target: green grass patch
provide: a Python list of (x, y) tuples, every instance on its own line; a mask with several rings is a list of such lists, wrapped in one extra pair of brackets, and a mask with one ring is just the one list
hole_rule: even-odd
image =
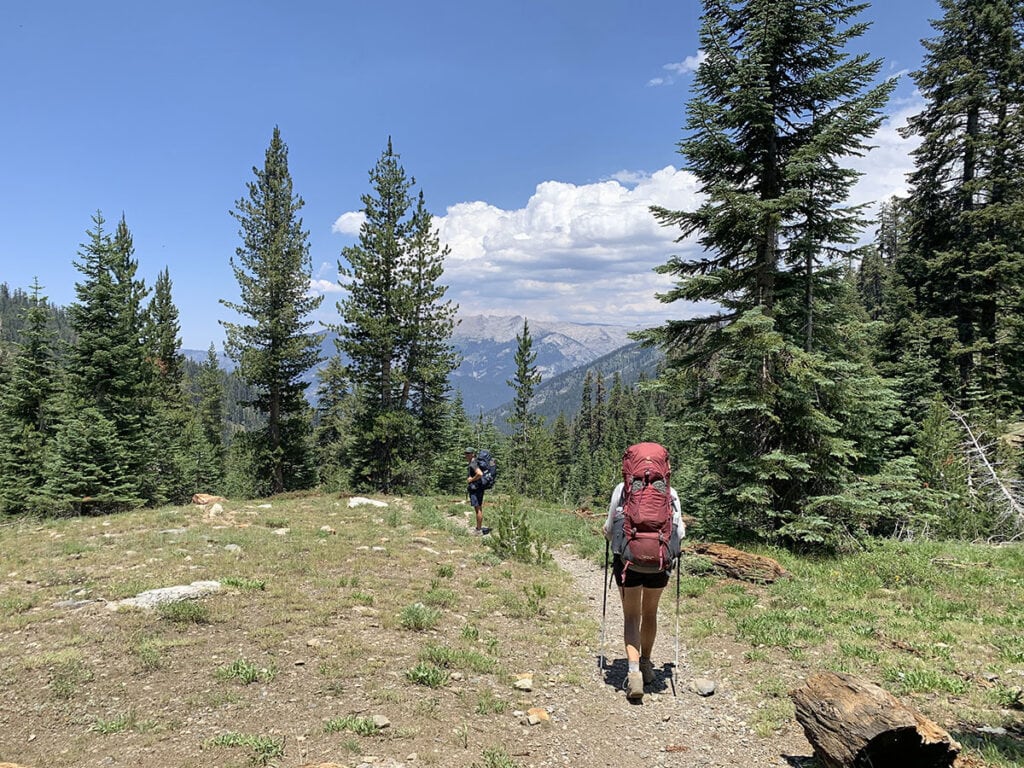
[(240, 577), (225, 577), (220, 582), (223, 586), (230, 587), (245, 591), (262, 591), (266, 589), (266, 580)]
[(406, 671), (406, 678), (412, 683), (430, 688), (439, 688), (445, 686), (449, 680), (450, 675), (448, 671), (432, 663), (426, 662), (420, 662)]
[(403, 628), (415, 631), (424, 631), (434, 628), (439, 622), (441, 615), (441, 610), (428, 606), (421, 602), (416, 602), (405, 607), (399, 615), (399, 622)]
[(324, 731), (328, 733), (350, 732), (363, 736), (372, 736), (377, 734), (381, 731), (372, 718), (350, 715), (330, 719), (325, 723)]
[(217, 670), (217, 677), (224, 680), (236, 680), (246, 685), (258, 682), (269, 683), (276, 677), (276, 669), (272, 666), (264, 667), (240, 658), (230, 664)]
[(210, 624), (210, 611), (208, 605), (195, 600), (183, 600), (175, 602), (161, 604), (156, 609), (157, 614), (163, 619), (178, 624)]
[(249, 759), (251, 764), (261, 766), (269, 766), (272, 761), (284, 757), (285, 751), (285, 745), (284, 738), (265, 735), (244, 734), (229, 732), (212, 738), (208, 741), (209, 745), (217, 747), (244, 748), (249, 751)]

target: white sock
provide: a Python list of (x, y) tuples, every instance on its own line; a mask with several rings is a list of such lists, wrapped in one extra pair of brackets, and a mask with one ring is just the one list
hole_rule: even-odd
[(628, 672), (639, 672), (639, 661), (628, 661)]

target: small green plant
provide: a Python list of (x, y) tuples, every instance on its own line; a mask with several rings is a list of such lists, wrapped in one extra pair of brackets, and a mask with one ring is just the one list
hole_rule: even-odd
[(483, 590), (488, 588), (492, 586), (492, 582), (485, 577), (481, 577), (483, 576), (477, 578), (473, 584), (474, 588)]
[(542, 564), (550, 558), (545, 541), (532, 529), (528, 510), (523, 505), (520, 498), (514, 495), (504, 503), (497, 505), (495, 512), (495, 527), (486, 543), (499, 558), (516, 560), (521, 562)]
[(473, 642), (479, 641), (479, 628), (473, 624), (467, 624), (462, 627), (461, 634), (462, 639)]
[(361, 717), (352, 715), (348, 715), (329, 720), (325, 724), (324, 730), (328, 733), (351, 732), (363, 736), (370, 736), (375, 735), (380, 732), (380, 728), (375, 723), (372, 718)]
[(887, 667), (883, 672), (883, 678), (899, 686), (898, 693), (918, 693), (943, 692), (958, 695), (965, 693), (967, 689), (966, 682), (958, 678), (950, 676), (936, 670), (919, 666), (910, 667)]
[(257, 682), (267, 683), (273, 680), (276, 675), (276, 669), (272, 667), (260, 667), (239, 657), (230, 665), (220, 668), (217, 673), (218, 678), (227, 680), (236, 679), (246, 685)]
[(441, 611), (435, 608), (429, 607), (420, 602), (416, 602), (405, 607), (399, 616), (401, 627), (415, 631), (423, 631), (434, 628), (440, 619)]
[(353, 601), (362, 605), (368, 606), (372, 606), (375, 600), (374, 595), (367, 592), (357, 590), (350, 593), (350, 596)]
[(439, 667), (434, 664), (425, 662), (419, 662), (413, 667), (406, 671), (406, 676), (412, 683), (425, 686), (431, 688), (439, 688), (444, 686), (448, 682), (449, 674), (446, 670)]
[(27, 598), (19, 597), (6, 597), (0, 599), (0, 617), (9, 617), (26, 612), (33, 607), (33, 602)]
[(209, 609), (205, 604), (194, 600), (185, 600), (158, 605), (156, 610), (159, 616), (165, 620), (180, 624), (206, 624), (210, 622)]
[(136, 655), (143, 670), (152, 671), (162, 668), (165, 664), (161, 653), (163, 645), (161, 641), (155, 638), (141, 638), (132, 649), (133, 653)]
[(262, 579), (254, 579), (238, 577), (226, 577), (220, 581), (223, 586), (231, 587), (243, 590), (256, 591), (263, 591), (266, 587), (266, 581)]
[(90, 668), (80, 659), (75, 656), (64, 660), (55, 667), (52, 673), (50, 685), (53, 694), (57, 699), (68, 700), (74, 696), (81, 684), (92, 681), (94, 676)]
[(508, 711), (510, 705), (508, 702), (496, 697), (492, 691), (486, 690), (480, 695), (475, 709), (476, 713), (481, 715), (492, 714), (502, 714)]
[(452, 578), (454, 574), (454, 566), (450, 564), (442, 564), (438, 566), (436, 571), (438, 578)]
[(134, 710), (131, 710), (127, 713), (123, 713), (109, 720), (98, 718), (88, 730), (103, 734), (108, 734), (119, 733), (127, 731), (135, 731), (140, 732), (152, 729), (156, 725), (151, 721), (139, 721), (136, 716)]
[(267, 518), (261, 521), (263, 526), (273, 529), (278, 529), (289, 528), (289, 520), (282, 518)]
[(250, 753), (250, 761), (252, 765), (266, 766), (276, 759), (285, 756), (284, 739), (270, 736), (232, 733), (226, 733), (211, 739), (208, 743), (213, 746), (234, 748), (241, 747), (248, 749)]
[(519, 768), (519, 764), (512, 759), (504, 749), (498, 747), (486, 748), (482, 751), (483, 763), (474, 762), (471, 768)]
[(455, 591), (451, 589), (438, 586), (437, 584), (432, 584), (431, 589), (424, 595), (423, 602), (428, 605), (435, 606), (441, 608), (450, 608), (456, 605), (457, 601), (457, 595)]

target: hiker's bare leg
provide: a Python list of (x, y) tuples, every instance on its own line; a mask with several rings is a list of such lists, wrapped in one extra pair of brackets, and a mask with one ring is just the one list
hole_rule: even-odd
[(640, 587), (632, 587), (628, 588), (620, 588), (620, 592), (624, 619), (624, 642), (628, 662), (638, 662), (640, 657), (641, 635), (642, 599), (644, 588)]
[(640, 656), (644, 658), (650, 658), (657, 632), (657, 614), (662, 588), (647, 588), (642, 589), (641, 604), (640, 633)]
[(476, 528), (481, 530), (482, 526), (483, 518), (482, 505), (475, 508), (476, 518)]

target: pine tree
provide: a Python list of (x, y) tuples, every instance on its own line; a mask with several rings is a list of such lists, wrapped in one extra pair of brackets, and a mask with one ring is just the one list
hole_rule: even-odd
[(204, 493), (219, 494), (223, 492), (225, 455), (224, 438), (226, 415), (224, 374), (219, 365), (215, 347), (211, 342), (207, 355), (196, 376), (194, 385), (196, 393), (192, 415), (187, 421), (182, 442), (183, 459), (182, 463), (187, 494)]
[[(75, 287), (78, 301), (69, 307), (69, 318), (76, 340), (67, 360), (67, 396), (61, 400), (61, 424), (54, 443), (57, 454), (48, 473), (47, 493), (74, 508), (102, 511), (154, 500), (153, 448), (149, 433), (152, 411), (152, 369), (144, 336), (144, 300), (148, 292), (141, 280), (136, 279), (137, 264), (131, 235), (123, 216), (112, 236), (105, 231), (103, 215), (97, 212), (86, 243), (82, 245), (75, 265), (84, 277)], [(91, 454), (74, 453), (90, 445)], [(89, 497), (92, 501), (83, 504), (81, 497)], [(82, 466), (70, 468), (77, 461)], [(103, 418), (86, 418), (98, 414)]]
[(180, 503), (195, 493), (194, 482), (187, 481), (187, 475), (192, 473), (193, 460), (186, 455), (185, 440), (194, 438), (198, 435), (187, 428), (190, 421), (187, 411), (184, 384), (184, 357), (181, 352), (179, 313), (173, 301), (170, 271), (166, 268), (158, 274), (154, 284), (153, 295), (146, 313), (146, 337), (152, 389), (152, 411), (149, 417), (148, 439), (152, 447), (153, 500), (158, 503), (171, 502)]
[(332, 492), (349, 490), (350, 482), (347, 457), (350, 449), (352, 426), (352, 397), (349, 391), (345, 369), (338, 356), (329, 358), (327, 363), (318, 373), (319, 385), (317, 390), (316, 425), (314, 432), (314, 443), (316, 448), (319, 484), (326, 490)]
[(673, 366), (699, 365), (704, 371), (689, 407), (707, 409), (707, 465), (716, 475), (717, 502), (737, 527), (763, 537), (832, 543), (852, 518), (841, 492), (853, 466), (866, 455), (858, 440), (880, 435), (887, 417), (873, 410), (879, 421), (851, 429), (840, 419), (874, 395), (888, 404), (883, 388), (857, 348), (846, 348), (855, 306), (848, 301), (844, 267), (864, 223), (862, 208), (845, 202), (858, 174), (842, 161), (865, 151), (894, 82), (871, 85), (882, 63), (863, 54), (851, 55), (844, 49), (867, 28), (854, 18), (866, 5), (841, 1), (718, 0), (706, 3), (699, 37), (707, 57), (696, 73), (695, 93), (688, 106), (689, 136), (679, 144), (705, 198), (695, 211), (652, 210), (662, 225), (681, 228), (680, 240), (696, 233), (707, 255), (694, 262), (675, 256), (659, 269), (678, 281), (661, 299), (716, 303), (718, 312), (670, 322), (645, 334), (645, 340), (665, 346)]
[(322, 334), (308, 333), (313, 322), (306, 318), (319, 307), (323, 297), (308, 295), (311, 272), (308, 238), (298, 214), (305, 202), (294, 191), (288, 164), (288, 149), (275, 126), (263, 167), (253, 167), (255, 179), (247, 184), (248, 196), (237, 200), (232, 216), (239, 222), (242, 241), (230, 263), (240, 289), (241, 302), (220, 302), (249, 320), (247, 324), (224, 322), (227, 354), (238, 363), (238, 374), (256, 390), (252, 403), (267, 419), (265, 428), (241, 438), (239, 450), (247, 456), (246, 470), (256, 473), (248, 487), (271, 494), (309, 487), (316, 481), (310, 454), (311, 419), (309, 406), (303, 395), (310, 382), (303, 380), (304, 374), (319, 363)]
[(982, 405), (991, 412), (1004, 415), (1020, 406), (1011, 399), (1024, 393), (1024, 370), (1016, 333), (1024, 298), (1024, 180), (1020, 173), (1024, 155), (1024, 5), (1018, 0), (940, 0), (943, 17), (933, 23), (937, 36), (923, 41), (926, 51), (923, 67), (913, 77), (927, 104), (922, 112), (908, 120), (907, 132), (921, 137), (910, 179), (908, 255), (896, 266), (916, 295), (922, 314), (945, 322), (954, 344), (933, 343), (945, 392), (964, 406)]
[(508, 420), (511, 429), (509, 458), (513, 488), (517, 493), (537, 493), (536, 489), (529, 487), (529, 478), (536, 477), (538, 466), (533, 463), (535, 458), (533, 440), (540, 426), (538, 418), (530, 413), (530, 406), (536, 387), (541, 383), (541, 376), (536, 365), (537, 352), (533, 347), (533, 340), (529, 330), (528, 320), (524, 319), (522, 332), (516, 336), (517, 346), (514, 358), (516, 369), (514, 377), (506, 382), (514, 391), (513, 410)]
[(351, 453), (354, 483), (385, 491), (419, 481), (437, 465), (439, 447), (435, 441), (446, 412), (443, 404), (449, 375), (457, 363), (450, 341), (455, 307), (442, 299), (447, 289), (439, 284), (447, 249), (441, 249), (421, 192), (411, 213), (413, 179), (408, 178), (390, 141), (370, 173), (371, 192), (362, 195), (364, 218), (357, 243), (344, 249), (338, 271), (346, 280), (347, 297), (337, 304), (343, 323), (337, 327), (339, 352), (347, 357), (348, 376), (355, 394), (354, 442)]
[(47, 445), (54, 432), (54, 401), (59, 387), (57, 366), (54, 357), (54, 333), (48, 326), (49, 316), (46, 297), (41, 295), (42, 287), (36, 278), (31, 287), (31, 294), (24, 320), (21, 343), (11, 365), (10, 378), (0, 389), (0, 432), (7, 437), (0, 443), (0, 512), (19, 512), (31, 509), (35, 499), (39, 498), (44, 484)]

